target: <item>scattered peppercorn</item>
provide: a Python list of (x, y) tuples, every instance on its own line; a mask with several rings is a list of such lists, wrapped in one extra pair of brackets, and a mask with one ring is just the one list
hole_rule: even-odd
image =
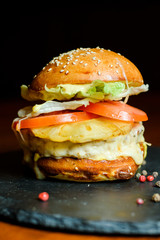
[(146, 177), (143, 175), (142, 174), (139, 178), (140, 183), (141, 182), (145, 182), (146, 181)]
[(153, 193), (152, 200), (155, 202), (160, 202), (160, 194), (156, 193), (154, 195)]
[(138, 180), (141, 175), (140, 173), (139, 173), (138, 174), (137, 172), (136, 177)]
[(158, 172), (153, 172), (153, 174), (152, 174), (154, 178), (158, 177)]
[(49, 198), (49, 194), (46, 192), (42, 192), (38, 195), (38, 199), (42, 201), (47, 201)]
[(136, 201), (137, 204), (139, 205), (144, 204), (144, 200), (141, 198), (137, 198)]
[(147, 175), (147, 171), (145, 170), (143, 170), (142, 173), (142, 175), (146, 176)]
[(158, 181), (154, 184), (158, 187), (160, 187), (160, 181)]
[(146, 160), (143, 160), (142, 165), (146, 165)]
[(151, 175), (150, 175), (148, 176), (147, 177), (147, 181), (153, 181), (154, 179), (155, 178)]

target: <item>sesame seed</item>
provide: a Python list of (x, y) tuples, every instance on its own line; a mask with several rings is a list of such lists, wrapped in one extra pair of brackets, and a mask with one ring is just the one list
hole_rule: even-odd
[(35, 74), (33, 78), (36, 78), (37, 74), (36, 76)]
[(77, 62), (72, 62), (73, 65), (77, 64), (75, 63)]
[(95, 55), (92, 59), (92, 60), (96, 60), (96, 59)]
[(75, 62), (79, 61), (77, 60), (79, 59), (75, 59)]
[(64, 65), (63, 68), (66, 68), (66, 65)]
[(84, 63), (82, 62), (84, 61), (80, 61), (80, 64)]
[(84, 51), (88, 51), (90, 48), (83, 48)]
[(109, 48), (108, 51), (111, 51)]
[(111, 68), (114, 66), (112, 64), (108, 66)]
[(79, 55), (78, 55), (76, 56), (75, 57), (75, 58), (79, 58)]
[(97, 64), (98, 62), (98, 64), (102, 61), (98, 59)]
[(41, 69), (44, 70), (46, 68), (44, 67)]
[(118, 53), (116, 54), (120, 55), (122, 54)]
[(69, 73), (68, 69), (65, 73), (67, 75)]
[(129, 64), (129, 62), (126, 62), (126, 64)]
[(62, 70), (61, 68), (60, 73), (64, 72), (63, 68)]
[(119, 73), (117, 69), (116, 72), (117, 73)]
[(89, 64), (85, 63), (84, 66), (87, 66)]
[(101, 73), (99, 70), (97, 73), (100, 77)]
[(61, 61), (55, 60), (56, 67), (57, 66), (59, 66), (60, 62)]
[(52, 68), (50, 68), (47, 70), (48, 72), (52, 70)]
[(49, 62), (50, 64), (54, 64), (55, 63), (54, 59)]
[(93, 65), (97, 66), (99, 64), (96, 63)]

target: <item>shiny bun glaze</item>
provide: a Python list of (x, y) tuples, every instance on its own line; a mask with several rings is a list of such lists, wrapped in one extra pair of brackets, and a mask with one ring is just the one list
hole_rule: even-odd
[(62, 159), (44, 158), (40, 158), (37, 163), (38, 167), (45, 177), (50, 177), (73, 181), (86, 182), (93, 182), (111, 180), (121, 180), (128, 179), (132, 178), (135, 174), (138, 168), (138, 167), (132, 157), (123, 156), (118, 159), (116, 159), (112, 161), (106, 160), (96, 161), (88, 159), (60, 158)]
[(49, 88), (55, 87), (59, 84), (86, 84), (98, 79), (107, 82), (118, 82), (116, 81), (124, 82), (128, 81), (129, 86), (141, 86), (143, 83), (143, 79), (141, 74), (137, 68), (133, 63), (123, 56), (118, 53), (108, 50), (97, 47), (98, 48), (82, 48), (75, 50), (70, 51), (66, 53), (61, 54), (57, 57), (53, 58), (42, 70), (37, 76), (35, 76), (30, 86), (29, 85), (29, 90), (40, 91), (45, 89), (45, 85)]

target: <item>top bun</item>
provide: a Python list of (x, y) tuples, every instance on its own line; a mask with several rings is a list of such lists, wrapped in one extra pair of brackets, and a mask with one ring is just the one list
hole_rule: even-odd
[(90, 83), (95, 80), (101, 80), (105, 82), (116, 82), (118, 81), (126, 83), (127, 80), (129, 86), (141, 86), (143, 83), (143, 79), (141, 74), (135, 65), (130, 61), (118, 53), (108, 50), (97, 47), (98, 48), (81, 48), (74, 50), (61, 54), (57, 57), (53, 58), (42, 70), (37, 76), (36, 75), (28, 89), (35, 91), (40, 91), (45, 89), (45, 84), (49, 88), (53, 88), (60, 84), (85, 84)]

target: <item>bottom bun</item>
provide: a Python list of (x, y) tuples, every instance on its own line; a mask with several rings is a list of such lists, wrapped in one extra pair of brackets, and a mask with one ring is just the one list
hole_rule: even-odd
[(82, 159), (66, 158), (56, 159), (49, 157), (37, 159), (39, 160), (36, 163), (37, 166), (35, 170), (38, 168), (43, 174), (46, 177), (51, 177), (66, 180), (82, 182), (92, 182), (112, 180), (123, 180), (132, 178), (135, 174), (138, 168), (138, 167), (132, 157), (123, 156), (113, 161), (105, 160), (98, 161), (87, 159)]

